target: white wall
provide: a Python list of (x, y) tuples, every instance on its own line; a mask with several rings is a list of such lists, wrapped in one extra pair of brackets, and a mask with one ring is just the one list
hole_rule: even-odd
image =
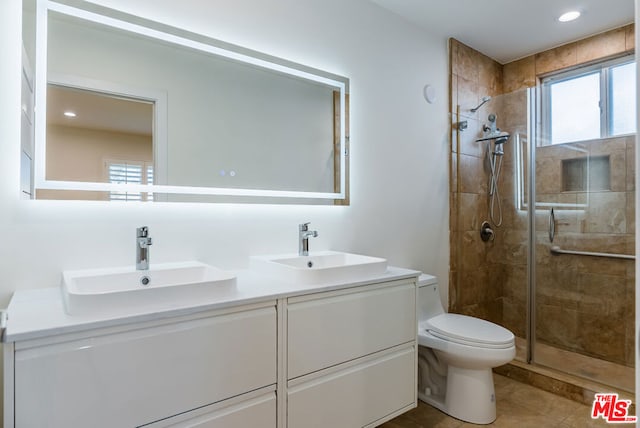
[[(150, 253), (152, 262), (197, 259), (226, 268), (246, 267), (248, 255), (297, 251), (297, 224), (308, 220), (321, 235), (311, 241), (311, 249), (337, 249), (384, 257), (393, 265), (418, 269), (440, 276), (444, 296), (448, 287), (449, 235), (448, 231), (447, 62), (446, 40), (433, 37), (365, 0), (245, 0), (191, 1), (153, 0), (99, 0), (105, 4), (207, 35), (351, 78), (351, 207), (315, 206), (204, 204), (120, 204), (101, 202), (53, 201), (19, 201), (20, 94), (20, 0), (0, 0), (0, 172), (0, 304), (7, 304), (13, 290), (57, 286), (61, 270), (130, 264), (134, 261), (134, 227), (148, 224), (155, 243)], [(428, 105), (421, 96), (424, 84), (431, 83), (439, 95), (436, 104)]]

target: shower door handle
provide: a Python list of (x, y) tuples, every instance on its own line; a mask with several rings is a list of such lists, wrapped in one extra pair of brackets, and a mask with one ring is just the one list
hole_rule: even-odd
[(548, 234), (550, 242), (553, 243), (555, 235), (555, 216), (553, 207), (552, 207), (549, 214), (549, 225)]

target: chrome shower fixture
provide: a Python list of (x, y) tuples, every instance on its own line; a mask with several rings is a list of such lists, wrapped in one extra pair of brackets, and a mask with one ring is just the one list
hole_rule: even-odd
[(465, 121), (461, 121), (454, 124), (455, 129), (456, 129), (459, 131), (463, 131), (467, 129), (468, 127), (468, 121), (464, 120)]
[(482, 138), (477, 139), (476, 142), (481, 142), (485, 141), (496, 140), (494, 144), (502, 144), (507, 142), (510, 137), (510, 134), (506, 132), (502, 132), (498, 131), (497, 133), (491, 133), (487, 136)]
[(476, 107), (469, 110), (474, 113), (478, 111), (480, 107), (491, 100), (493, 98), (490, 96), (487, 96), (483, 97), (481, 103)]

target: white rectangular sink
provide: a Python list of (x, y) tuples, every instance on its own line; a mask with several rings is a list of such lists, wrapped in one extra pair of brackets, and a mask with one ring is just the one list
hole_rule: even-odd
[(257, 256), (251, 257), (251, 267), (260, 272), (289, 281), (301, 284), (340, 283), (362, 280), (385, 273), (387, 269), (387, 259), (355, 254), (331, 251), (320, 251), (318, 252), (311, 252), (309, 256), (287, 255)]
[(199, 262), (183, 262), (179, 263), (152, 264), (150, 270), (136, 270), (135, 266), (89, 270), (64, 271), (61, 286), (66, 312), (71, 315), (82, 315), (105, 316), (133, 311), (138, 312), (212, 303), (219, 299), (232, 294), (236, 286), (236, 275)]

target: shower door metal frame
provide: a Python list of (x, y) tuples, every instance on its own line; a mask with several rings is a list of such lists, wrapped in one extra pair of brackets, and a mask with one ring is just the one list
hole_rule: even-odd
[(527, 200), (528, 232), (527, 275), (527, 291), (526, 330), (526, 361), (529, 365), (534, 362), (535, 349), (536, 305), (536, 266), (535, 262), (536, 258), (536, 235), (535, 231), (536, 207), (535, 182), (536, 174), (536, 150), (539, 127), (538, 121), (540, 110), (539, 96), (540, 88), (537, 86), (532, 88), (527, 88), (527, 128), (528, 142), (527, 146), (528, 156), (528, 172), (527, 177), (528, 181), (527, 190), (528, 195)]

